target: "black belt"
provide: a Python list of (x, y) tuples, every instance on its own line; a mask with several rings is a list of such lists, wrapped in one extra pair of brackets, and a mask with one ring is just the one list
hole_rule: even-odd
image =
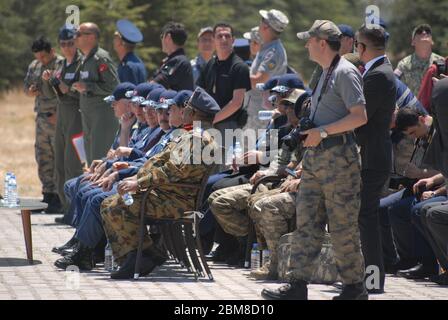
[(320, 144), (319, 145), (315, 147), (315, 149), (320, 150), (325, 150), (338, 145), (346, 145), (355, 143), (354, 133), (345, 133), (345, 134), (334, 136), (330, 136), (322, 140)]

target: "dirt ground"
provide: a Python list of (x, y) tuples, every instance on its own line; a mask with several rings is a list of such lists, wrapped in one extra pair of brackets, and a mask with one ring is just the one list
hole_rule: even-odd
[(11, 171), (16, 174), (20, 197), (41, 197), (41, 187), (37, 172), (37, 167), (34, 154), (35, 126), (33, 109), (34, 105), (34, 99), (27, 97), (19, 88), (3, 95), (0, 99), (0, 112), (1, 116), (0, 139), (0, 193), (3, 194), (4, 182), (4, 177), (6, 172)]

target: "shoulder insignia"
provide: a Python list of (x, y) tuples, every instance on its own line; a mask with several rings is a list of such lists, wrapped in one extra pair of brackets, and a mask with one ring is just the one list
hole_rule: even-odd
[(101, 73), (108, 70), (109, 67), (108, 66), (106, 63), (101, 63), (99, 66), (98, 71)]

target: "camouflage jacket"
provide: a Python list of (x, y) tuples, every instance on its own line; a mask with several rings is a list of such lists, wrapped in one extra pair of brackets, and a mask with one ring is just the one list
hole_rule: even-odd
[(38, 114), (50, 112), (51, 113), (55, 113), (57, 108), (58, 101), (57, 94), (53, 87), (48, 83), (50, 82), (42, 80), (42, 73), (46, 70), (57, 70), (61, 68), (64, 59), (61, 56), (57, 55), (55, 57), (48, 65), (44, 66), (37, 60), (33, 60), (29, 66), (27, 73), (24, 80), (24, 90), (26, 93), (31, 85), (35, 85), (39, 91), (39, 95), (35, 99), (35, 104), (34, 111), (38, 113)]
[(428, 60), (421, 60), (418, 56), (414, 53), (404, 58), (398, 63), (397, 67), (394, 72), (399, 78), (402, 82), (406, 84), (414, 95), (418, 95), (423, 77), (426, 71), (433, 62), (444, 58), (437, 54), (434, 53), (433, 52)]
[(199, 162), (193, 158), (200, 153), (202, 155), (204, 148), (211, 150), (216, 148), (216, 144), (208, 133), (204, 131), (200, 135), (196, 132), (182, 130), (183, 132), (169, 143), (162, 152), (149, 159), (137, 173), (138, 185), (138, 192), (142, 192), (151, 186), (155, 186), (154, 192), (160, 197), (169, 198), (177, 202), (181, 201), (182, 205), (177, 206), (173, 205), (177, 209), (181, 209), (186, 207), (190, 209), (194, 207), (198, 189), (188, 188), (182, 188), (175, 186), (169, 186), (168, 183), (185, 183), (200, 186), (202, 179), (208, 170), (208, 166), (201, 160)]

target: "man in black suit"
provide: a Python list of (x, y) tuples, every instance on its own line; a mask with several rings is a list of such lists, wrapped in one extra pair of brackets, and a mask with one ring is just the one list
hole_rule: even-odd
[[(356, 130), (357, 141), (360, 147), (362, 165), (361, 178), (362, 182), (361, 189), (361, 205), (359, 217), (359, 224), (362, 249), (365, 261), (366, 271), (366, 287), (370, 293), (384, 293), (384, 286), (385, 276), (380, 234), (378, 213), (381, 194), (390, 174), (392, 162), (392, 144), (389, 131), (393, 113), (395, 109), (396, 91), (395, 78), (392, 67), (385, 54), (386, 40), (386, 33), (382, 27), (369, 28), (364, 26), (358, 30), (355, 45), (365, 68), (363, 73), (364, 91), (368, 121), (365, 125)], [(379, 271), (380, 279), (370, 276)]]

